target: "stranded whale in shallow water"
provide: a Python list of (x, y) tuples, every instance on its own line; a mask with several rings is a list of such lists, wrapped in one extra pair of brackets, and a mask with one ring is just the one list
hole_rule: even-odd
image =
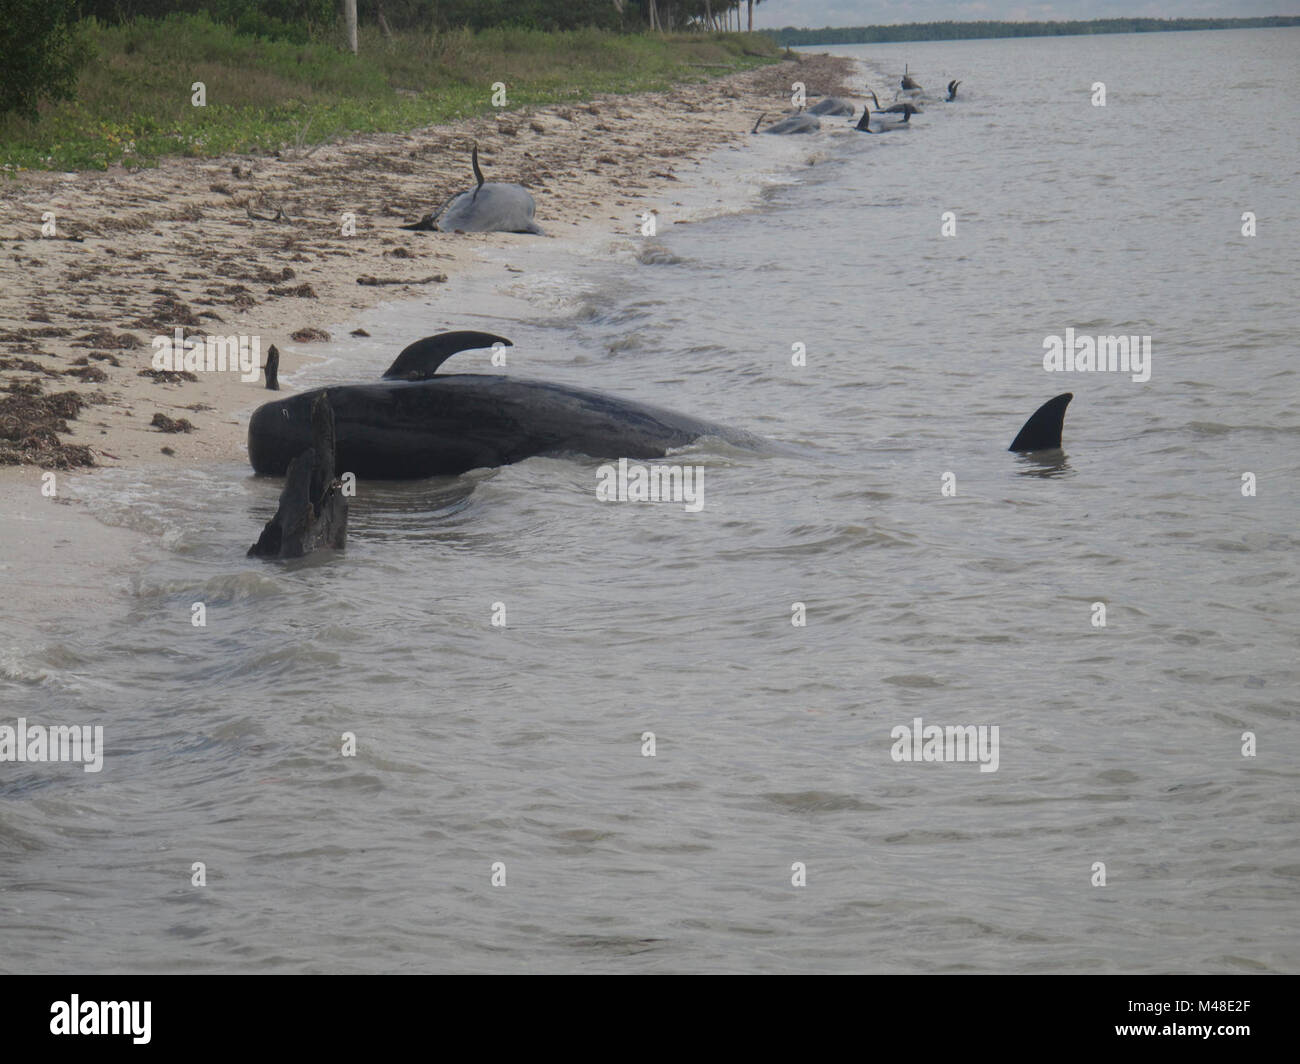
[[(809, 134), (820, 130), (820, 120), (804, 111), (787, 116), (761, 131), (766, 134), (784, 135), (803, 134)], [(757, 133), (766, 113), (759, 117), (750, 133)]]
[(808, 113), (814, 115), (841, 116), (852, 116), (856, 110), (855, 104), (845, 98), (830, 96), (822, 98), (808, 108)]
[(534, 222), (535, 204), (531, 195), (522, 185), (496, 182), (486, 183), (478, 163), (477, 145), (472, 150), (471, 164), (477, 183), (476, 188), (456, 194), (436, 215), (427, 215), (417, 223), (400, 227), (407, 230), (454, 232), (511, 232), (544, 235), (542, 229)]
[(911, 113), (921, 113), (910, 105), (905, 105), (910, 109), (902, 112), (904, 116), (901, 121), (883, 121), (878, 118), (875, 119), (874, 126), (870, 108), (864, 105), (863, 113), (854, 128), (860, 132), (875, 134), (910, 128), (909, 124)]
[(461, 331), (428, 336), (404, 349), (379, 382), (317, 389), (259, 406), (249, 421), (249, 460), (257, 474), (283, 475), (291, 461), (312, 445), (312, 402), (324, 393), (332, 410), (336, 451), (335, 469), (366, 479), (407, 479), (460, 474), (472, 469), (511, 464), (536, 455), (581, 454), (597, 458), (656, 458), (707, 435), (750, 449), (766, 449), (768, 442), (751, 434), (599, 392), (541, 381), (486, 374), (435, 374), (444, 361), (460, 351), (511, 343), (505, 338), (481, 332)]

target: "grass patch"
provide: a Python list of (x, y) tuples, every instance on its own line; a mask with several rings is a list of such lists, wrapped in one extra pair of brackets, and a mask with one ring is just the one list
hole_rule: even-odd
[[(0, 117), (0, 169), (9, 174), (26, 169), (101, 170), (113, 163), (146, 167), (166, 155), (210, 157), (228, 153), (257, 153), (321, 143), (346, 133), (401, 131), (492, 112), (492, 83), (505, 82), (509, 110), (586, 99), (595, 94), (658, 90), (776, 61), (779, 50), (761, 34), (622, 35), (596, 29), (552, 33), (520, 29), (397, 34), (392, 41), (363, 29), (359, 56), (352, 56), (331, 39), (300, 43), (242, 35), (203, 16), (172, 16), (108, 27), (91, 20), (78, 25), (94, 44), (96, 58), (83, 70), (73, 100), (42, 104), (38, 118)], [(206, 107), (191, 105), (192, 83), (202, 81), (206, 89)]]

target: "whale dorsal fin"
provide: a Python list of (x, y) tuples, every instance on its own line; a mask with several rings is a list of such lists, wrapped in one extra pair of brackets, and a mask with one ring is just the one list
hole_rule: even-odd
[(475, 200), (484, 183), (484, 178), (479, 165), (477, 143), (474, 143), (472, 150), (472, 154), (471, 158), (472, 168), (477, 184), (472, 195), (471, 199)]
[(432, 378), (440, 366), (453, 355), (461, 351), (491, 347), (498, 343), (513, 346), (508, 339), (492, 334), (475, 331), (454, 331), (434, 335), (417, 341), (405, 348), (381, 377), (386, 380), (424, 380)]
[(1063, 393), (1043, 404), (1026, 422), (1008, 449), (1012, 452), (1025, 452), (1061, 448), (1063, 421), (1067, 407), (1073, 397), (1072, 393)]

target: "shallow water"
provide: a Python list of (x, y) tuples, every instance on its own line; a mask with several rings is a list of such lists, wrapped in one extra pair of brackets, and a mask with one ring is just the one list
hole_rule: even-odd
[[(335, 346), (334, 361), (299, 374), (292, 387), (375, 378), (405, 342), (445, 327), (490, 328), (514, 339), (509, 372), (594, 387), (752, 430), (795, 447), (761, 456), (705, 440), (678, 458), (705, 467), (705, 508), (596, 502), (597, 459), (542, 458), (453, 480), (360, 486), (345, 554), (276, 566), (243, 559), (280, 487), (251, 477), (243, 461), (189, 472), (102, 472), (70, 490), (106, 521), (147, 534), (132, 570), (91, 611), (32, 627), (7, 604), (0, 615), (0, 720), (104, 725), (105, 769), (6, 763), (0, 770), (0, 967), (9, 971), (1294, 971), (1297, 967), (1297, 509), (1298, 442), (1295, 80), (1300, 30), (1275, 30), (852, 47), (879, 93), (907, 64), (927, 88), (962, 77), (959, 103), (927, 105), (911, 131), (867, 138), (830, 119), (816, 138), (759, 137), (716, 155), (660, 207), (659, 233), (577, 250), (542, 240), (497, 255), (518, 270), (462, 282), (455, 301), (388, 306), (363, 318), (374, 339)], [(1044, 336), (1077, 331), (1151, 335), (1154, 367), (1146, 384), (1119, 373), (1049, 374), (1041, 367)], [(890, 730), (914, 720), (1000, 727), (1000, 765), (895, 763)], [(1034, 407), (1073, 390), (1062, 458), (1019, 457), (1005, 448)], [(749, 207), (677, 226), (716, 200)], [(461, 369), (489, 369), (483, 352), (456, 356)], [(1090, 106), (1092, 82), (1107, 83), (1107, 107)], [(1257, 734), (1258, 757), (1241, 756), (1242, 732)], [(342, 733), (356, 733), (358, 756), (340, 757)], [(940, 237), (942, 212), (956, 213), (957, 236)], [(1240, 235), (1246, 210), (1258, 213), (1258, 236)], [(207, 886), (190, 885), (192, 862), (206, 863)], [(1242, 497), (1244, 471), (1258, 474), (1258, 495)], [(806, 604), (807, 627), (791, 626), (792, 603)]]

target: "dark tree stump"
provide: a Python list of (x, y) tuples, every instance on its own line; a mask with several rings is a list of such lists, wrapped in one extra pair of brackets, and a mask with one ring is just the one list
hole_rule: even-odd
[(312, 446), (290, 461), (276, 514), (266, 525), (257, 542), (247, 552), (248, 556), (280, 559), (301, 557), (319, 549), (343, 549), (346, 540), (348, 505), (334, 474), (335, 456), (334, 419), (327, 392), (323, 392), (312, 404)]

